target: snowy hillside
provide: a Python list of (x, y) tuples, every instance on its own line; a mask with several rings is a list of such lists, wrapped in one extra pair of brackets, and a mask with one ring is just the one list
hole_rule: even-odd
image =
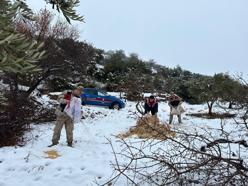
[[(97, 183), (103, 183), (109, 179), (113, 171), (111, 163), (114, 159), (111, 149), (107, 139), (112, 139), (115, 149), (122, 150), (117, 141), (116, 135), (126, 131), (136, 124), (137, 118), (135, 114), (135, 103), (131, 102), (127, 102), (126, 108), (119, 111), (93, 107), (84, 107), (84, 114), (87, 118), (80, 123), (75, 125), (74, 134), (74, 148), (67, 147), (64, 128), (59, 145), (51, 148), (47, 147), (51, 142), (54, 123), (46, 123), (39, 125), (33, 125), (31, 131), (27, 134), (28, 142), (24, 147), (5, 147), (0, 149), (0, 186), (52, 186), (56, 185), (63, 186), (73, 186), (80, 185), (84, 186), (93, 185)], [(183, 125), (174, 124), (174, 127), (184, 130), (197, 130), (202, 127), (210, 129), (219, 125), (220, 121), (194, 118), (183, 115)], [(169, 108), (166, 103), (160, 103), (158, 116), (163, 121), (168, 122), (168, 118)], [(206, 108), (204, 105), (192, 106), (184, 104), (188, 112), (196, 112)], [(48, 156), (45, 152), (51, 150), (57, 150), (59, 157), (55, 159), (45, 158)], [(120, 179), (115, 185), (126, 185), (125, 181)]]

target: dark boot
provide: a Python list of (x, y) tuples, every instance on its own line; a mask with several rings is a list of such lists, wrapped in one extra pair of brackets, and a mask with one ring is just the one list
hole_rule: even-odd
[(68, 142), (68, 147), (73, 147), (72, 142)]
[(59, 143), (52, 143), (52, 144), (47, 147), (52, 147), (57, 145)]
[(173, 115), (170, 115), (169, 122), (169, 124), (172, 124), (173, 119)]

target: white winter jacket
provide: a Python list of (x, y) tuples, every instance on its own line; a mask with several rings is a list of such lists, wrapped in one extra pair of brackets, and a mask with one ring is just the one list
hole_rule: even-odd
[(81, 120), (81, 98), (80, 98), (73, 96), (72, 95), (70, 102), (68, 103), (67, 104), (64, 110), (64, 112), (68, 114), (74, 121), (74, 123), (79, 123)]

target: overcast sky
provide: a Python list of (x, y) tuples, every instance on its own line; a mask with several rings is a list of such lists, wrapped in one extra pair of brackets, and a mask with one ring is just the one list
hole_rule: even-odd
[[(248, 74), (248, 0), (81, 0), (81, 4), (78, 10), (81, 14), (85, 16), (85, 23), (80, 23), (79, 28), (81, 32), (81, 40), (85, 40), (93, 44), (97, 47), (107, 50), (114, 50), (121, 49), (125, 50), (127, 54), (134, 52), (144, 59), (154, 59), (157, 63), (171, 67), (179, 65), (186, 69), (196, 72), (207, 74), (213, 74), (219, 72), (229, 72), (232, 74), (241, 73)], [(45, 7), (45, 3), (42, 3), (43, 0), (28, 0), (28, 3), (36, 10)]]

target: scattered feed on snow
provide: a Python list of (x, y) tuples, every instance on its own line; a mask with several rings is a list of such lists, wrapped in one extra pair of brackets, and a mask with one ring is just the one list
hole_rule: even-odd
[(48, 155), (44, 158), (55, 159), (61, 156), (62, 155), (58, 154), (59, 153), (55, 150), (51, 150), (43, 152)]
[(161, 123), (158, 117), (157, 116), (153, 116), (147, 115), (149, 116), (143, 117), (138, 119), (137, 124), (136, 126), (129, 129), (129, 131), (123, 134), (118, 135), (118, 137), (123, 138), (121, 139), (126, 138), (131, 136), (136, 135), (140, 138), (155, 139), (165, 140), (169, 137), (174, 137), (176, 133), (171, 130), (169, 125), (164, 123)]

